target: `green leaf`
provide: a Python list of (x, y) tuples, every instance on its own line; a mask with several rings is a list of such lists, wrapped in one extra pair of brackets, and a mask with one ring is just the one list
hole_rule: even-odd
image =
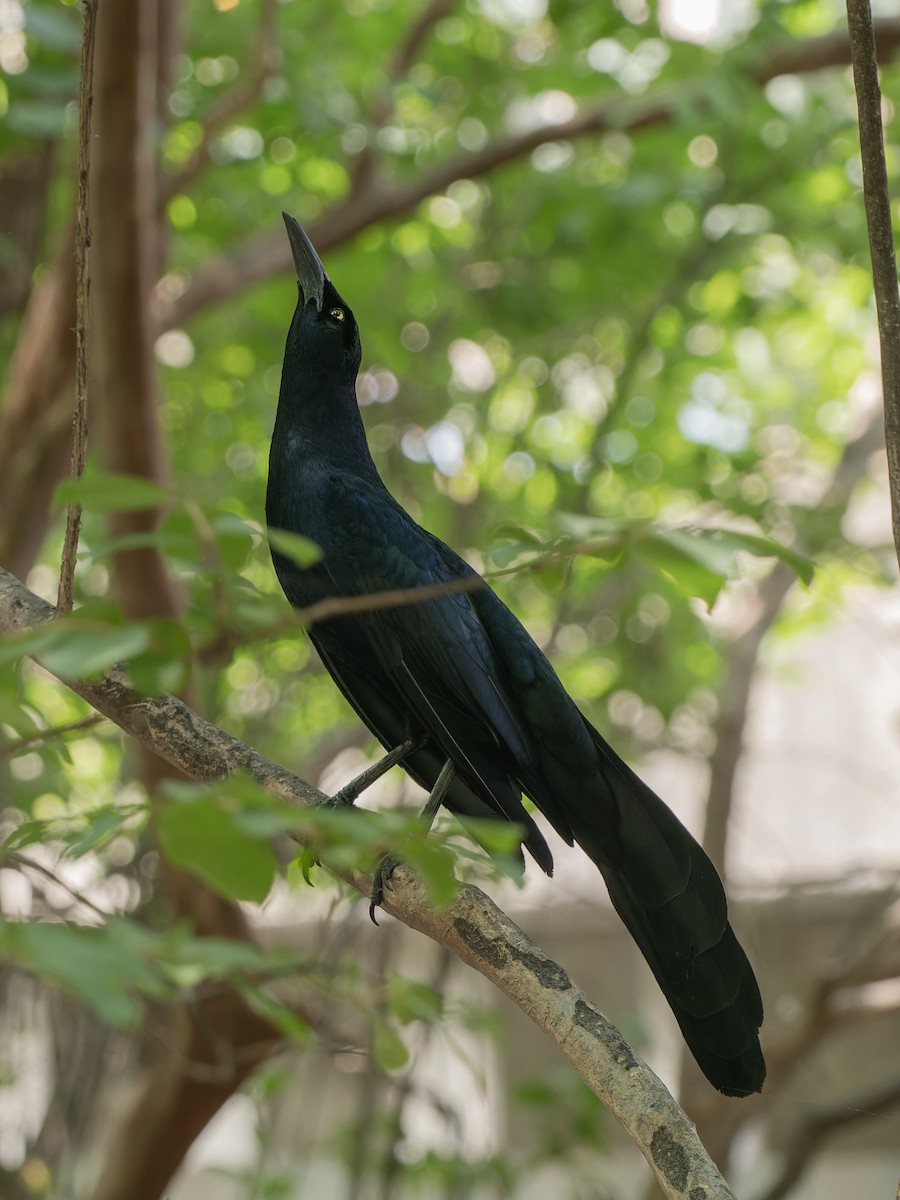
[(132, 1025), (140, 1019), (142, 1009), (134, 993), (160, 995), (165, 993), (165, 983), (147, 962), (147, 952), (153, 938), (132, 922), (114, 919), (101, 928), (47, 923), (0, 923), (0, 951), (23, 967), (69, 991), (91, 1007), (104, 1020), (117, 1026)]
[(264, 973), (271, 968), (272, 958), (268, 952), (241, 940), (215, 937), (191, 937), (177, 940), (172, 958), (163, 957), (162, 968), (180, 988), (195, 987), (206, 979), (227, 977), (244, 972)]
[(155, 618), (144, 623), (150, 634), (149, 645), (141, 652), (128, 660), (128, 674), (137, 690), (145, 694), (152, 695), (179, 691), (186, 681), (190, 665), (191, 647), (183, 622), (173, 619)]
[(66, 677), (83, 678), (100, 674), (117, 663), (141, 652), (149, 645), (151, 637), (150, 629), (144, 623), (131, 623), (120, 626), (111, 625), (101, 629), (85, 628), (67, 624), (58, 626), (59, 639), (40, 655), (41, 662), (51, 673)]
[(271, 993), (252, 983), (239, 979), (236, 985), (252, 1009), (272, 1023), (287, 1038), (300, 1045), (308, 1044), (311, 1039), (311, 1027), (296, 1008), (291, 1008), (274, 997)]
[(433, 905), (439, 906), (449, 903), (455, 896), (459, 885), (454, 873), (454, 857), (451, 851), (438, 840), (437, 834), (433, 833), (426, 838), (413, 837), (400, 847), (399, 856), (406, 860), (421, 878)]
[(721, 545), (728, 546), (735, 552), (745, 552), (760, 558), (776, 557), (793, 569), (802, 583), (807, 586), (811, 585), (815, 572), (815, 563), (790, 547), (765, 536), (745, 533), (716, 530), (703, 530), (702, 532), (709, 535)]
[(395, 1071), (400, 1070), (406, 1066), (409, 1060), (409, 1053), (406, 1046), (400, 1036), (388, 1023), (376, 1018), (373, 1025), (372, 1036), (372, 1052), (374, 1060), (383, 1071)]
[(806, 585), (811, 581), (814, 567), (810, 561), (784, 545), (759, 535), (702, 527), (666, 529), (654, 526), (648, 537), (638, 544), (638, 551), (655, 561), (684, 592), (700, 597), (711, 607), (726, 580), (737, 575), (739, 571), (738, 552), (744, 552), (759, 557), (777, 557), (791, 567)]
[(57, 487), (54, 499), (56, 506), (74, 500), (79, 501), (85, 510), (96, 513), (137, 510), (154, 508), (171, 502), (174, 497), (171, 491), (154, 481), (141, 477), (94, 470), (79, 479), (67, 479)]
[(31, 845), (41, 843), (52, 838), (58, 826), (58, 821), (53, 817), (52, 819), (38, 819), (22, 822), (7, 836), (2, 845), (3, 850), (14, 851), (24, 849)]
[(52, 622), (20, 634), (5, 635), (0, 640), (0, 665), (32, 655), (38, 655), (57, 643), (60, 637), (58, 622)]
[(286, 530), (269, 528), (268, 533), (269, 543), (275, 551), (292, 561), (296, 565), (302, 568), (307, 568), (317, 562), (322, 556), (321, 550), (315, 543), (301, 535)]
[(213, 517), (212, 524), (215, 533), (219, 553), (224, 564), (237, 572), (243, 567), (251, 551), (259, 531), (241, 518), (231, 513), (218, 513)]
[[(590, 555), (604, 558), (618, 556), (623, 546), (629, 544), (650, 556), (658, 555), (661, 561), (668, 557), (672, 564), (689, 559), (722, 580), (738, 572), (737, 554), (742, 551), (761, 558), (775, 557), (789, 565), (805, 585), (812, 581), (815, 564), (791, 548), (763, 535), (702, 526), (668, 527), (643, 519), (589, 517), (578, 514), (563, 513), (558, 516), (557, 523), (576, 543), (600, 543), (595, 547), (591, 544)], [(705, 597), (714, 587), (701, 573), (695, 585), (703, 589), (695, 594)], [(668, 556), (647, 544), (659, 540), (677, 553)], [(543, 550), (565, 551), (565, 543), (546, 543)], [(577, 544), (572, 550), (579, 552)]]
[(28, 655), (38, 657), (44, 666), (53, 673), (70, 677), (87, 677), (101, 673), (116, 663), (146, 649), (151, 639), (151, 631), (145, 623), (114, 624), (101, 621), (86, 622), (81, 616), (56, 620), (32, 631), (0, 640), (0, 664)]
[(179, 566), (196, 571), (202, 570), (203, 554), (197, 529), (189, 514), (180, 506), (167, 511), (159, 525), (161, 550)]
[(248, 833), (239, 825), (235, 812), (209, 795), (191, 800), (169, 803), (162, 808), (157, 831), (164, 852), (170, 863), (189, 869), (207, 881), (215, 890), (230, 898), (261, 903), (266, 897), (275, 879), (277, 863), (274, 853), (268, 842)]
[(433, 1023), (440, 1019), (443, 1013), (443, 997), (436, 989), (418, 981), (397, 975), (388, 980), (388, 1007), (391, 1014), (400, 1024), (408, 1024), (416, 1020), (422, 1020)]
[(132, 821), (136, 815), (146, 812), (145, 806), (130, 804), (128, 805), (106, 805), (85, 814), (79, 819), (75, 828), (63, 832), (59, 835), (66, 846), (65, 856), (71, 858), (79, 857), (85, 854), (101, 850), (123, 832), (123, 826)]
[(728, 571), (714, 568), (703, 561), (701, 556), (695, 553), (692, 545), (685, 546), (678, 540), (661, 534), (634, 543), (635, 553), (647, 560), (657, 570), (662, 571), (683, 594), (700, 598), (711, 608), (723, 588)]
[(138, 530), (114, 536), (94, 536), (79, 549), (79, 558), (98, 560), (120, 551), (160, 546), (162, 542), (162, 529), (158, 526), (150, 530)]

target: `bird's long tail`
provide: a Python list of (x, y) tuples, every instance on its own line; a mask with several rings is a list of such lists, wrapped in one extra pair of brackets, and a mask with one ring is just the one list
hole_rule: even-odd
[(671, 1007), (694, 1057), (711, 1083), (725, 1094), (743, 1096), (760, 1090), (766, 1073), (758, 1035), (763, 1016), (762, 1001), (754, 973), (729, 924), (724, 890), (716, 870), (702, 848), (659, 797), (624, 764), (595, 730), (590, 731), (599, 752), (601, 775), (615, 806), (616, 830), (600, 829), (596, 821), (579, 819), (579, 813), (567, 809), (574, 837), (602, 871), (613, 903), (645, 957)]

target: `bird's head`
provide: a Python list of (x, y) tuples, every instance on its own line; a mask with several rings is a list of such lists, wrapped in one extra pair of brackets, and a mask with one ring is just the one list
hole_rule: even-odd
[(286, 363), (290, 357), (307, 373), (325, 372), (330, 378), (349, 377), (350, 382), (355, 381), (361, 358), (361, 346), (357, 324), (353, 314), (330, 280), (316, 251), (299, 223), (287, 213), (283, 213), (296, 271), (299, 292), (298, 301), (287, 342)]

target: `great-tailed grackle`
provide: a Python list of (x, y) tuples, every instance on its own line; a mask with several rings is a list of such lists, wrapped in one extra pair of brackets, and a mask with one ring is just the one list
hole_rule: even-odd
[[(757, 1036), (763, 1015), (760, 994), (752, 969), (729, 924), (723, 886), (709, 858), (665, 804), (617, 755), (577, 709), (541, 650), (489, 585), (415, 604), (315, 622), (309, 635), (337, 685), (373, 734), (389, 750), (409, 741), (402, 766), (430, 792), (440, 778), (443, 805), (461, 817), (499, 817), (523, 827), (525, 848), (548, 874), (552, 871), (551, 851), (521, 800), (525, 793), (566, 841), (578, 843), (600, 869), (615, 907), (649, 963), (681, 1027), (687, 1043), (708, 1079), (725, 1094), (745, 1095), (761, 1089), (766, 1071)], [(362, 351), (356, 322), (298, 222), (284, 214), (300, 291), (288, 336), (270, 458), (266, 510), (268, 525), (301, 534), (318, 544), (323, 558), (304, 570), (273, 549), (274, 566), (289, 602), (301, 608), (327, 597), (348, 597), (478, 577), (447, 545), (416, 524), (386, 490), (369, 452), (354, 390)]]

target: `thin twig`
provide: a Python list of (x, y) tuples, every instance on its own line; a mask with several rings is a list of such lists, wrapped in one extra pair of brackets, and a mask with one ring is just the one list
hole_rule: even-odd
[[(88, 256), (91, 239), (89, 217), (90, 134), (93, 99), (93, 72), (96, 17), (99, 0), (83, 0), (83, 22), (79, 123), (78, 172), (75, 247), (76, 296), (76, 338), (75, 405), (70, 476), (76, 479), (83, 475), (85, 463), (88, 432), (88, 370), (90, 277)], [(75, 567), (82, 512), (80, 502), (69, 501), (59, 581), (58, 607), (61, 612), (69, 612), (73, 608)]]
[(431, 0), (410, 26), (400, 44), (392, 60), (389, 71), (391, 78), (398, 79), (405, 75), (415, 60), (425, 41), (436, 24), (451, 13), (455, 5), (455, 0)]
[(889, 482), (895, 547), (900, 562), (900, 306), (881, 113), (881, 100), (873, 23), (869, 0), (847, 0), (848, 23), (854, 81), (857, 95), (864, 193), (878, 321), (881, 356)]
[(343, 597), (339, 596), (329, 597), (303, 608), (294, 609), (292, 615), (256, 631), (233, 634), (226, 629), (197, 650), (197, 660), (203, 663), (220, 661), (223, 655), (241, 645), (268, 640), (295, 629), (298, 625), (309, 627), (319, 621), (345, 616), (357, 615), (390, 608), (411, 606), (450, 595), (472, 592), (488, 585), (480, 575), (475, 574), (443, 582), (408, 588), (392, 589), (356, 596)]
[(51, 727), (17, 739), (4, 746), (0, 747), (0, 760), (13, 757), (34, 746), (71, 733), (85, 730), (103, 722), (105, 718), (96, 714), (77, 721)]
[(4, 866), (13, 866), (25, 870), (33, 871), (64, 891), (77, 903), (83, 906), (92, 912), (104, 922), (108, 920), (111, 914), (99, 906), (82, 892), (75, 888), (49, 867), (28, 857), (20, 852), (11, 852), (3, 856)]

